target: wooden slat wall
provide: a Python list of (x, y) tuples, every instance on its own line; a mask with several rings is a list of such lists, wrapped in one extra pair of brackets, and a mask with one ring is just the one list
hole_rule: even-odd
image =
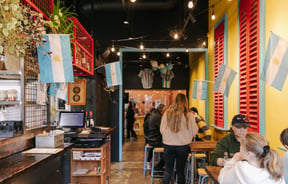
[(240, 91), (239, 100), (239, 109), (240, 113), (248, 116), (251, 127), (249, 131), (259, 132), (259, 0), (241, 0), (239, 3), (239, 22), (240, 50), (239, 57), (240, 55), (239, 66), (239, 87)]
[[(216, 80), (221, 63), (224, 63), (224, 20), (222, 20), (222, 22), (215, 28), (214, 33), (214, 80)], [(218, 92), (214, 92), (214, 125), (221, 128), (224, 128), (224, 96), (223, 94)]]

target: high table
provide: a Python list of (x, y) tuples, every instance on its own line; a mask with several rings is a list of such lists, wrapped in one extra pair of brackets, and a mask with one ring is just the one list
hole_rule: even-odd
[(192, 142), (190, 143), (191, 155), (191, 183), (194, 184), (194, 158), (195, 160), (194, 156), (195, 152), (209, 152), (213, 151), (213, 150), (215, 147), (217, 142), (213, 141), (195, 141), (197, 142)]
[(219, 166), (207, 166), (206, 165), (205, 170), (207, 173), (209, 177), (212, 181), (214, 184), (219, 184), (218, 179), (219, 174), (221, 169), (223, 168)]

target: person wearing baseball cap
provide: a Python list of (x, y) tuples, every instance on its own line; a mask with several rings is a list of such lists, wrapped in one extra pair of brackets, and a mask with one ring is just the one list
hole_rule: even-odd
[(211, 165), (225, 166), (224, 165), (225, 161), (224, 157), (224, 153), (227, 153), (228, 159), (233, 157), (234, 154), (240, 151), (240, 140), (246, 136), (247, 132), (247, 128), (251, 126), (250, 125), (248, 119), (245, 115), (239, 114), (233, 117), (231, 124), (232, 125), (231, 129), (231, 133), (225, 136), (218, 141), (211, 155)]

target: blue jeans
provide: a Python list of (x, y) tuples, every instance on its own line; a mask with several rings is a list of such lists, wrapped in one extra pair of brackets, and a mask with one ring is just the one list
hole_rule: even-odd
[(169, 184), (173, 173), (175, 159), (176, 161), (176, 168), (177, 178), (178, 184), (185, 184), (185, 176), (184, 174), (185, 166), (190, 149), (189, 145), (180, 146), (176, 146), (164, 145), (164, 151), (165, 167), (165, 171), (163, 180), (163, 184)]

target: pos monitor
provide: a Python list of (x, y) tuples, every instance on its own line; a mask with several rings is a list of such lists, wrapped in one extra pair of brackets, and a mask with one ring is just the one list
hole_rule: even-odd
[(70, 128), (72, 132), (73, 131), (77, 131), (78, 128), (83, 128), (85, 124), (85, 112), (75, 112), (61, 111), (59, 115), (59, 127), (64, 128)]

